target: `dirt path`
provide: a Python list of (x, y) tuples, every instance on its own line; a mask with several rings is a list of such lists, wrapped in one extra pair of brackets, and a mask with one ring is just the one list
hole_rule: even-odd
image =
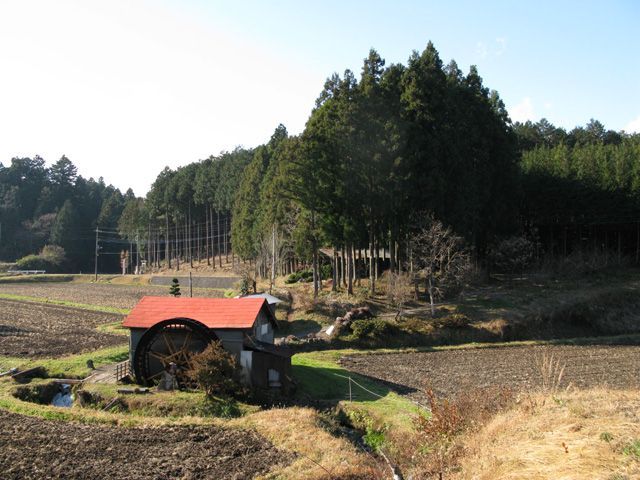
[(290, 322), (294, 321), (295, 312), (299, 311), (301, 307), (301, 301), (300, 296), (297, 291), (293, 288), (289, 289), (289, 293), (291, 297), (291, 302), (287, 311), (287, 321)]
[(250, 479), (267, 472), (276, 464), (285, 464), (291, 461), (291, 455), (278, 450), (264, 438), (254, 432), (213, 427), (189, 427), (167, 426), (159, 428), (130, 428), (48, 421), (0, 411), (0, 466), (2, 479), (111, 479)]
[[(395, 354), (356, 355), (342, 358), (341, 363), (347, 369), (385, 381), (398, 391), (416, 399), (424, 400), (423, 391), (430, 388), (438, 395), (453, 396), (469, 389), (503, 386), (516, 389), (532, 389), (542, 385), (544, 376), (539, 365), (543, 358), (556, 360), (563, 369), (561, 388), (570, 385), (580, 388), (598, 386), (607, 386), (613, 388), (637, 388), (640, 384), (640, 346), (604, 346), (537, 346), (469, 349), (430, 352)], [(557, 372), (548, 377), (557, 377)]]

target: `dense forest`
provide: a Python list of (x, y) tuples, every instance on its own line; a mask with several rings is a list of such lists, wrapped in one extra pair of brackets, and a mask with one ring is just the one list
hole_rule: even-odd
[(611, 131), (595, 120), (568, 132), (545, 121), (512, 124), (498, 93), (485, 87), (475, 67), (463, 74), (453, 60), (445, 66), (431, 42), (422, 53), (414, 52), (406, 64), (388, 64), (372, 49), (364, 61), (359, 78), (349, 70), (326, 81), (301, 135), (291, 136), (281, 124), (266, 144), (250, 149), (239, 148), (178, 168), (161, 170), (146, 198), (136, 198), (130, 190), (125, 194), (101, 181), (84, 180), (65, 156), (47, 169), (42, 159), (13, 159), (8, 167), (0, 166), (0, 259), (11, 260), (40, 251), (46, 245), (62, 246), (69, 270), (92, 270), (98, 227), (100, 269), (116, 269), (122, 249), (132, 252), (126, 262), (133, 267), (144, 261), (148, 268), (180, 268), (184, 262), (220, 268), (224, 261), (250, 266), (263, 276), (286, 274), (305, 266), (313, 267), (314, 279), (332, 274), (350, 290), (355, 280), (369, 276), (373, 285), (381, 269), (401, 270), (412, 262), (411, 237), (420, 218), (432, 214), (464, 239), (478, 264), (485, 262), (500, 239), (519, 234), (531, 239), (540, 255), (568, 255), (580, 249), (602, 249), (640, 260), (640, 136)]
[(112, 269), (118, 265), (121, 246), (124, 242), (117, 233), (117, 226), (126, 202), (136, 198), (130, 189), (123, 195), (117, 188), (105, 184), (103, 180), (86, 179), (77, 174), (77, 169), (69, 159), (64, 156), (47, 168), (43, 158), (37, 156), (33, 158), (13, 158), (8, 166), (0, 165), (0, 259), (11, 262), (30, 253), (39, 253), (45, 245), (55, 245), (63, 248), (63, 253), (48, 249), (51, 258), (46, 255), (34, 264), (45, 270), (93, 271), (95, 255), (95, 229), (98, 224), (109, 238), (109, 245), (103, 245), (115, 251), (104, 250), (99, 267)]

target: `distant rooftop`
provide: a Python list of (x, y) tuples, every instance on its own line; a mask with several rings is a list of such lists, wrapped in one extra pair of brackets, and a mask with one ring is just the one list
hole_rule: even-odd
[(266, 293), (260, 293), (258, 294), (252, 294), (241, 297), (239, 298), (263, 298), (267, 301), (269, 305), (271, 305), (284, 302), (280, 299), (270, 294)]

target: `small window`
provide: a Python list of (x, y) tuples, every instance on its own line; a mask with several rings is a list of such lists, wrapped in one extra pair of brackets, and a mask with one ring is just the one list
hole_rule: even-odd
[(269, 387), (279, 387), (281, 386), (280, 379), (280, 372), (274, 369), (268, 369), (268, 381)]
[(261, 330), (261, 334), (264, 335), (268, 334), (269, 330), (269, 324), (267, 323), (263, 324), (262, 323)]

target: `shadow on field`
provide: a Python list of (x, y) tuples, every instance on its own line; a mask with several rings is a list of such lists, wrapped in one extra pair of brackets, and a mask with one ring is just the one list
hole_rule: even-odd
[[(321, 404), (325, 406), (335, 406), (339, 401), (349, 400), (350, 384), (351, 382), (351, 399), (355, 401), (374, 401), (386, 396), (392, 391), (398, 394), (407, 395), (418, 391), (411, 386), (388, 382), (367, 375), (352, 373), (340, 367), (329, 367), (298, 365), (293, 365), (293, 376), (298, 383), (299, 399), (311, 405)], [(353, 381), (349, 382), (349, 376)]]

